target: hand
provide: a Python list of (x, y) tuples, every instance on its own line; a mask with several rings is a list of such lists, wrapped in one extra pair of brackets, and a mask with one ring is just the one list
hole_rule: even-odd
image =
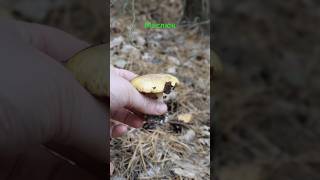
[(47, 179), (50, 174), (57, 179), (96, 179), (81, 168), (72, 165), (54, 155), (43, 146), (43, 144), (54, 144), (50, 146), (60, 149), (62, 153), (66, 151), (58, 145), (88, 155), (89, 165), (95, 160), (106, 163), (107, 134), (106, 123), (107, 114), (106, 109), (87, 92), (63, 66), (61, 62), (66, 60), (76, 52), (89, 45), (59, 30), (45, 26), (9, 20), (1, 19), (0, 24), (0, 110), (0, 179)]
[(166, 104), (151, 99), (144, 96), (140, 93), (130, 84), (130, 80), (137, 76), (137, 75), (129, 71), (122, 69), (111, 67), (110, 72), (110, 114), (111, 118), (125, 124), (114, 123), (111, 130), (113, 138), (122, 135), (127, 129), (127, 125), (137, 128), (143, 126), (143, 118), (140, 114), (148, 114), (159, 115), (164, 114), (167, 110)]

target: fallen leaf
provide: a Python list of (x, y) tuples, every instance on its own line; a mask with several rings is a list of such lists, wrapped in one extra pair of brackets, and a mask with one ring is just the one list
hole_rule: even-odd
[(186, 114), (179, 114), (178, 116), (178, 120), (183, 122), (188, 123), (192, 121), (192, 114), (188, 113), (184, 113)]

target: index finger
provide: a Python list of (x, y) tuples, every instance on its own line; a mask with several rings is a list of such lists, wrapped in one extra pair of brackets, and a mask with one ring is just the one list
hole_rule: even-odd
[(73, 55), (80, 50), (88, 47), (89, 45), (87, 42), (80, 40), (73, 36), (61, 30), (48, 26), (34, 23), (30, 23), (19, 21), (9, 22), (14, 24), (15, 28), (18, 29), (18, 32), (23, 40), (30, 44), (34, 47), (43, 52), (54, 59), (60, 61), (65, 61)]
[(116, 68), (111, 66), (111, 70), (115, 72), (114, 73), (129, 81), (130, 81), (134, 78), (138, 76), (138, 75), (130, 71), (123, 69)]

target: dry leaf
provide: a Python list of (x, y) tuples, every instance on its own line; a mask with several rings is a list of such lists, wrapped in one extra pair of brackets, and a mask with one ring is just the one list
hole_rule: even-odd
[(178, 120), (183, 122), (188, 123), (192, 121), (192, 114), (188, 113), (184, 113), (186, 114), (179, 114), (178, 116)]

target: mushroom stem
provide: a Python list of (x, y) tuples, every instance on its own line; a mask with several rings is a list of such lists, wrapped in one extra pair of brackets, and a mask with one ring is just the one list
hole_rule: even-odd
[(165, 101), (163, 99), (163, 93), (161, 92), (162, 93), (157, 93), (155, 94), (157, 98), (157, 101), (161, 102)]

